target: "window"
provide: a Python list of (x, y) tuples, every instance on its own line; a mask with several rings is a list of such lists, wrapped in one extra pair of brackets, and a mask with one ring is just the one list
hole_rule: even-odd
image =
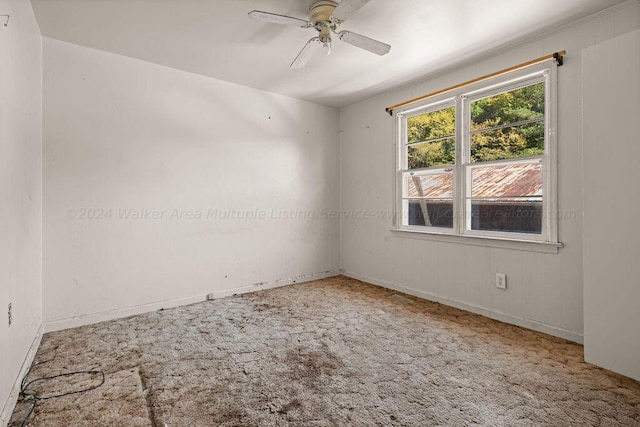
[(398, 137), (398, 212), (396, 228), (406, 231), (557, 243), (555, 210), (555, 69), (547, 63), (515, 72), (471, 87), (448, 93), (448, 97), (402, 111), (397, 113)]

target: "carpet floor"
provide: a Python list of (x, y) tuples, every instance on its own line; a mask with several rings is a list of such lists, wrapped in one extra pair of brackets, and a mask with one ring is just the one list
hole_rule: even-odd
[[(80, 370), (102, 369), (106, 383), (92, 391), (40, 401), (25, 425), (40, 426), (349, 426), (640, 426), (640, 383), (585, 363), (581, 345), (343, 277), (328, 279), (220, 299), (52, 333), (45, 334), (34, 363), (29, 379)], [(30, 390), (46, 397), (99, 383), (99, 377), (72, 377), (33, 383)], [(32, 403), (19, 400), (9, 426), (19, 426)]]

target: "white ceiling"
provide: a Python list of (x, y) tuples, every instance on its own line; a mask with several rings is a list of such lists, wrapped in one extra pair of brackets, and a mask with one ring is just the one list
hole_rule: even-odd
[(615, 0), (372, 0), (339, 27), (392, 44), (391, 53), (381, 57), (335, 40), (331, 56), (317, 55), (305, 68), (294, 70), (288, 67), (308, 39), (316, 35), (315, 30), (269, 24), (248, 18), (247, 13), (255, 9), (307, 19), (307, 9), (315, 0), (31, 0), (43, 36), (123, 55), (243, 85), (336, 107), (346, 106), (396, 86), (456, 64), (521, 39), (622, 2)]

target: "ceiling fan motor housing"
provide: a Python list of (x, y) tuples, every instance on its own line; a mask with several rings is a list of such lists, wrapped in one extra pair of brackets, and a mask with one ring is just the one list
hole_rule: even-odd
[(335, 31), (336, 23), (332, 22), (331, 17), (338, 4), (337, 2), (330, 0), (319, 0), (312, 4), (309, 10), (309, 15), (310, 21), (318, 32), (320, 40), (325, 44), (331, 42), (330, 34), (333, 29)]
[(330, 0), (320, 0), (312, 4), (309, 10), (310, 21), (315, 25), (321, 22), (330, 21), (330, 18), (338, 4), (337, 2)]

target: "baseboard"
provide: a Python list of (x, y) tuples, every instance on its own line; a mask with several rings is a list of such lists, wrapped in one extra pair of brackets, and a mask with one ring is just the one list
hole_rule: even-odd
[(280, 287), (298, 283), (308, 282), (336, 276), (341, 273), (335, 271), (326, 271), (312, 274), (298, 276), (290, 278), (277, 280), (276, 281), (259, 283), (248, 286), (232, 289), (220, 291), (215, 291), (208, 295), (208, 299), (216, 299), (238, 294), (241, 294)]
[(581, 344), (585, 341), (583, 335), (569, 330), (537, 321), (523, 318), (474, 305), (426, 292), (408, 288), (392, 283), (356, 273), (344, 271), (341, 273), (346, 276), (389, 289), (394, 290), (435, 302), (467, 311), (507, 323), (533, 330), (564, 339)]
[(0, 414), (0, 426), (4, 427), (8, 425), (12, 414), (20, 393), (21, 383), (22, 379), (26, 374), (32, 363), (39, 348), (43, 333), (43, 326), (40, 325), (24, 360), (7, 400), (4, 404), (2, 411)]
[(199, 295), (190, 297), (168, 300), (119, 309), (109, 310), (101, 312), (81, 315), (63, 319), (46, 322), (44, 324), (44, 332), (46, 333), (108, 321), (131, 316), (155, 311), (161, 309), (166, 309), (206, 301), (206, 295)]
[(323, 272), (305, 275), (247, 286), (243, 287), (213, 292), (208, 294), (176, 299), (168, 300), (119, 309), (105, 311), (101, 312), (82, 315), (53, 321), (45, 322), (43, 326), (45, 333), (57, 331), (112, 320), (155, 311), (161, 309), (167, 309), (224, 297), (239, 294), (274, 288), (291, 284), (311, 281), (329, 277), (336, 276), (339, 272), (331, 271)]

